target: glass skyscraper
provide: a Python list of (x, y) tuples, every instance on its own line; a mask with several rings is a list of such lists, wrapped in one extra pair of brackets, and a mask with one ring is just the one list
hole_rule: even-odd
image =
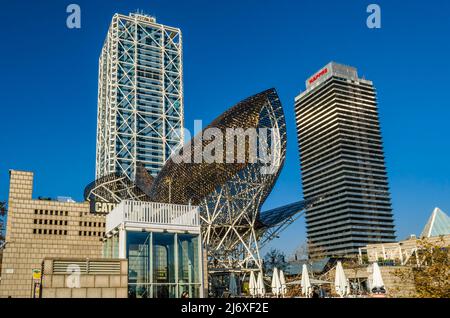
[(307, 234), (311, 255), (339, 256), (357, 254), (358, 248), (374, 243), (395, 241), (395, 232), (378, 113), (376, 93), (372, 82), (358, 77), (357, 70), (352, 67), (330, 63), (306, 81), (306, 90), (296, 98), (295, 107), (301, 162), (303, 192), (306, 200), (317, 200), (306, 211)]
[(167, 159), (183, 140), (183, 94), (182, 37), (180, 29), (158, 24), (154, 18), (143, 14), (132, 13), (128, 16), (118, 14), (114, 15), (99, 60), (99, 80), (96, 167), (96, 178), (113, 173), (123, 173), (134, 181), (136, 174), (136, 166), (140, 161), (154, 177), (158, 173)]

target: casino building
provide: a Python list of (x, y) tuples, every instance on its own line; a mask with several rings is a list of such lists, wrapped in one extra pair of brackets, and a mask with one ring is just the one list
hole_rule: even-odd
[(337, 256), (357, 254), (359, 248), (374, 243), (393, 242), (395, 238), (394, 224), (378, 114), (376, 92), (372, 82), (359, 77), (355, 68), (331, 62), (306, 81), (306, 90), (295, 99), (295, 107), (301, 164), (303, 191), (306, 200), (319, 197), (320, 201), (306, 209), (307, 236), (311, 246), (317, 251), (328, 256)]

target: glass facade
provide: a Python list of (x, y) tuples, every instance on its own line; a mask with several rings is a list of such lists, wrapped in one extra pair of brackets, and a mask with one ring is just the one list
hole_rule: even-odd
[(112, 237), (105, 241), (103, 245), (103, 249), (102, 253), (104, 258), (119, 258), (119, 234), (117, 233), (112, 236)]
[(201, 259), (199, 243), (199, 235), (193, 234), (162, 233), (154, 232), (150, 233), (146, 232), (139, 232), (127, 231), (126, 236), (126, 250), (129, 270), (128, 273), (128, 294), (129, 298), (179, 298), (184, 291), (189, 292), (189, 297), (200, 297), (201, 279), (200, 263)]

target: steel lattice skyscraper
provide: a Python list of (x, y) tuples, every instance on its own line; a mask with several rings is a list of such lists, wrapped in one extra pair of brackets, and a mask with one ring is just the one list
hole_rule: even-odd
[(305, 199), (320, 198), (313, 206), (308, 208), (306, 214), (307, 234), (310, 245), (310, 254), (349, 255), (357, 253), (359, 247), (372, 243), (395, 241), (395, 232), (378, 113), (376, 93), (371, 81), (358, 78), (357, 69), (350, 67), (331, 63), (305, 82), (307, 89), (297, 97), (295, 107), (301, 162), (303, 190)]
[(99, 60), (98, 122), (97, 130), (96, 179), (114, 172), (124, 174), (134, 181), (136, 174), (136, 167), (139, 162), (155, 177), (171, 154), (183, 142), (183, 96), (182, 35), (179, 29), (158, 24), (154, 18), (141, 14), (132, 13), (128, 16), (117, 14), (113, 17)]

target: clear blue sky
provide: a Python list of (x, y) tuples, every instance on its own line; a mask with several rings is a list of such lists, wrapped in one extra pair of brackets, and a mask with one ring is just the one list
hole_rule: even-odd
[[(333, 1), (317, 0), (292, 1), (282, 0), (190, 1), (186, 0), (106, 1), (3, 1), (0, 11), (0, 34), (2, 42), (0, 53), (1, 76), (0, 81), (1, 130), (0, 135), (0, 200), (8, 197), (8, 169), (35, 171), (35, 196), (67, 195), (81, 201), (84, 186), (94, 179), (98, 56), (112, 16), (115, 12), (126, 13), (140, 9), (155, 16), (160, 23), (182, 28), (184, 43), (184, 75), (186, 127), (192, 128), (194, 119), (201, 119), (207, 124), (230, 106), (248, 96), (270, 87), (277, 87), (285, 110), (288, 128), (288, 148), (286, 165), (276, 187), (264, 208), (269, 208), (299, 200), (302, 196), (293, 106), (294, 97), (304, 89), (305, 79), (331, 60), (358, 67), (360, 74), (373, 81), (378, 91), (381, 121), (398, 237), (403, 238), (411, 233), (419, 234), (433, 208), (437, 206), (450, 213), (450, 78), (450, 2), (446, 0)], [(271, 245), (290, 252), (305, 239), (304, 222), (300, 220)], [(371, 30), (366, 27), (366, 6), (373, 2), (380, 4), (382, 11), (382, 30)], [(66, 29), (66, 5), (77, 2), (82, 8), (82, 28), (77, 30)]]

